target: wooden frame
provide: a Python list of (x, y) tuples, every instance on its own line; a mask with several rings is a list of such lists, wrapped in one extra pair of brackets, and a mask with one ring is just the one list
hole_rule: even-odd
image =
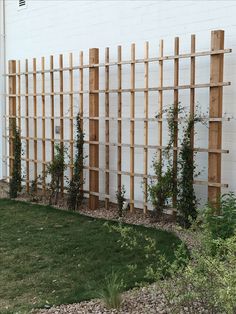
[[(109, 119), (106, 118), (109, 118), (109, 66), (105, 66), (105, 90), (107, 91), (105, 94), (105, 139), (106, 143), (109, 143)], [(105, 169), (106, 167), (105, 176), (105, 194), (109, 196), (109, 177), (110, 175), (108, 171), (109, 171), (109, 144), (105, 144)], [(109, 48), (105, 48), (105, 62), (109, 64)], [(109, 207), (109, 198), (105, 197), (105, 208), (108, 209)]]
[[(117, 47), (117, 61), (110, 61), (109, 48), (105, 48), (105, 59), (104, 63), (99, 63), (99, 51), (96, 47), (89, 50), (89, 64), (84, 64), (82, 51), (79, 55), (79, 65), (74, 64), (73, 55), (69, 54), (69, 67), (64, 67), (63, 62), (63, 56), (59, 55), (59, 68), (54, 68), (54, 57), (50, 56), (50, 68), (45, 70), (45, 58), (41, 58), (41, 69), (36, 69), (36, 61), (34, 57), (32, 71), (29, 71), (28, 60), (25, 61), (25, 71), (21, 72), (20, 61), (9, 60), (9, 68), (8, 79), (9, 87), (7, 96), (9, 100), (9, 108), (7, 116), (10, 126), (13, 120), (20, 127), (22, 119), (25, 119), (25, 130), (21, 137), (26, 143), (26, 153), (22, 158), (26, 166), (26, 186), (28, 191), (30, 181), (38, 177), (38, 165), (41, 164), (44, 172), (49, 161), (46, 157), (47, 143), (51, 146), (51, 159), (54, 159), (54, 146), (56, 142), (62, 146), (68, 142), (70, 161), (70, 179), (73, 173), (74, 137), (74, 124), (76, 117), (74, 97), (78, 97), (81, 122), (82, 129), (87, 120), (89, 124), (89, 139), (84, 141), (89, 147), (89, 165), (84, 167), (84, 171), (89, 171), (89, 191), (83, 191), (89, 194), (89, 205), (92, 210), (99, 208), (99, 197), (105, 201), (105, 207), (109, 209), (109, 203), (115, 198), (111, 188), (111, 174), (115, 174), (117, 179), (117, 190), (121, 192), (122, 176), (128, 176), (130, 181), (129, 189), (130, 195), (129, 199), (131, 212), (139, 202), (135, 197), (135, 177), (143, 178), (144, 186), (144, 197), (142, 203), (145, 214), (148, 209), (148, 179), (156, 177), (149, 174), (150, 168), (148, 160), (150, 150), (157, 150), (160, 161), (162, 157), (164, 128), (163, 123), (166, 118), (162, 116), (164, 101), (164, 92), (169, 91), (173, 92), (173, 102), (177, 110), (180, 90), (189, 90), (189, 112), (193, 117), (195, 113), (196, 89), (209, 89), (210, 93), (209, 118), (204, 118), (209, 124), (209, 135), (208, 148), (195, 147), (193, 130), (191, 137), (191, 145), (194, 152), (208, 154), (208, 180), (193, 180), (193, 184), (208, 185), (208, 199), (215, 205), (222, 188), (228, 185), (221, 182), (221, 155), (229, 151), (222, 148), (222, 122), (230, 119), (222, 117), (223, 97), (223, 88), (231, 83), (223, 81), (224, 54), (230, 53), (231, 49), (224, 49), (224, 30), (212, 31), (211, 40), (211, 51), (196, 52), (196, 35), (191, 35), (190, 52), (179, 54), (179, 38), (174, 38), (174, 55), (164, 55), (164, 41), (160, 40), (158, 57), (149, 58), (149, 42), (144, 45), (144, 59), (135, 59), (135, 44), (131, 44), (131, 56), (129, 60), (122, 60), (122, 46)], [(195, 78), (196, 66), (196, 58), (210, 57), (211, 71), (209, 82), (197, 83)], [(179, 81), (180, 72), (179, 63), (180, 59), (190, 59), (190, 79), (189, 84), (181, 85)], [(171, 61), (174, 70), (173, 85), (164, 86), (164, 78), (165, 61)], [(135, 99), (137, 93), (144, 93), (144, 117), (136, 116), (135, 109)], [(144, 126), (143, 136), (144, 140), (143, 144), (135, 144), (136, 121), (142, 121)], [(6, 138), (9, 139), (9, 171), (9, 177), (12, 173), (13, 151), (13, 135), (10, 127)], [(177, 176), (178, 138), (178, 133), (176, 128), (173, 149), (173, 169)], [(122, 148), (128, 148), (130, 157), (130, 164), (127, 172), (122, 169)], [(135, 156), (138, 149), (143, 155), (143, 173), (135, 172)], [(157, 123), (157, 144), (150, 144), (150, 135), (148, 130), (151, 123)], [(150, 92), (156, 93), (156, 105), (157, 117), (149, 117), (149, 109), (153, 105), (150, 100)], [(143, 76), (144, 86), (140, 87), (136, 84), (137, 77), (136, 64), (143, 64)], [(130, 97), (130, 116), (125, 116), (122, 108), (124, 104), (123, 97), (126, 93)], [(155, 86), (151, 86), (149, 77), (152, 62), (158, 69)], [(123, 87), (123, 70), (125, 65), (129, 66), (130, 87)], [(122, 136), (125, 121), (129, 123), (129, 143), (123, 143)], [(110, 161), (110, 153), (112, 148), (116, 148), (117, 162), (116, 168), (112, 169)], [(103, 194), (99, 189), (99, 172), (105, 172), (105, 190)], [(117, 122), (116, 140), (112, 141), (110, 120)], [(117, 94), (116, 113), (114, 117), (111, 113), (112, 99), (111, 94)], [(104, 116), (99, 115), (99, 100), (100, 94), (104, 94)], [(104, 121), (105, 140), (101, 141), (99, 137), (99, 121)], [(111, 66), (116, 71), (117, 79), (117, 88), (111, 88), (112, 83)], [(104, 167), (99, 164), (99, 146), (104, 146)], [(55, 120), (60, 120), (60, 139), (55, 139)], [(67, 70), (69, 74), (69, 89), (65, 91), (64, 74)], [(57, 71), (59, 75), (59, 90), (55, 89), (54, 75)], [(84, 83), (87, 68), (89, 73), (89, 88), (85, 89)], [(33, 100), (33, 117), (29, 113), (29, 100), (31, 96)], [(99, 87), (99, 76), (104, 74), (104, 90)], [(64, 127), (66, 119), (69, 119), (69, 131), (67, 136)], [(47, 72), (49, 76), (50, 87), (46, 90), (45, 85)], [(25, 87), (23, 92), (21, 86), (21, 75), (25, 77)], [(89, 115), (84, 115), (84, 105), (89, 105)], [(49, 99), (50, 115), (46, 116), (47, 99)], [(46, 134), (46, 123), (49, 119), (50, 134)], [(33, 179), (30, 175), (30, 163), (34, 166)], [(33, 157), (30, 157), (30, 140), (33, 144)], [(42, 105), (42, 116), (38, 115), (38, 107)], [(176, 114), (175, 120), (177, 126), (181, 118)], [(41, 79), (41, 90), (37, 90), (37, 83)], [(85, 95), (89, 95), (89, 104), (85, 103)], [(59, 106), (59, 114), (55, 115), (55, 106)], [(29, 90), (29, 83), (32, 79), (33, 90)], [(78, 82), (73, 78), (78, 70)], [(67, 109), (66, 106), (66, 95), (69, 100)], [(56, 96), (59, 96), (59, 103), (56, 103)], [(25, 116), (20, 112), (25, 108)], [(69, 116), (64, 114), (68, 108)], [(42, 147), (42, 152), (38, 153), (39, 147)], [(43, 191), (47, 182), (43, 182)], [(43, 130), (38, 132), (39, 125)], [(104, 72), (98, 70), (104, 67)], [(177, 201), (174, 197), (173, 204)]]
[[(14, 96), (10, 96), (9, 99), (9, 106), (8, 110), (9, 114), (9, 174), (12, 175), (13, 169), (13, 159), (14, 155), (13, 146), (13, 126), (16, 125), (16, 95)], [(16, 94), (16, 75), (9, 77), (9, 84), (8, 86), (9, 90), (9, 94)], [(16, 73), (16, 61), (11, 59), (8, 63), (8, 70), (10, 74), (12, 73)]]
[[(219, 86), (217, 87), (210, 87), (210, 97), (209, 118), (222, 118), (223, 92), (223, 88)], [(209, 151), (208, 156), (208, 180), (212, 182), (221, 182), (221, 154), (217, 154)], [(221, 149), (222, 145), (222, 121), (221, 120), (217, 121), (209, 121), (209, 149)], [(211, 55), (211, 64), (210, 83), (218, 83), (223, 82), (223, 77), (224, 55), (216, 55)], [(212, 51), (220, 49), (224, 49), (224, 31), (221, 30), (217, 31), (213, 31), (211, 35), (211, 47)], [(208, 198), (211, 203), (216, 204), (221, 193), (221, 188), (209, 186), (208, 189)]]
[[(89, 171), (89, 192), (99, 192), (99, 171), (92, 168), (94, 167), (99, 167), (99, 144), (95, 142), (99, 141), (99, 121), (92, 118), (99, 118), (99, 95), (93, 91), (99, 88), (99, 67), (91, 67), (89, 70), (89, 86), (90, 90), (89, 97), (89, 142), (90, 140), (89, 147), (89, 166), (91, 167)], [(95, 48), (89, 49), (89, 61), (91, 66), (99, 62), (99, 49)], [(91, 194), (89, 198), (89, 208), (93, 210), (97, 209), (99, 205), (99, 197)]]

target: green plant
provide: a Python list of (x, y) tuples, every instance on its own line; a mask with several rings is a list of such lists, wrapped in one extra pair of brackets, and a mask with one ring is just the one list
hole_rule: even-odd
[(126, 191), (124, 185), (122, 185), (120, 189), (116, 191), (116, 196), (118, 209), (118, 213), (119, 217), (122, 217), (123, 215), (124, 209), (124, 205), (126, 198), (125, 200), (125, 195)]
[(41, 200), (42, 199), (42, 195), (39, 194), (38, 186), (41, 184), (42, 186), (44, 178), (43, 175), (38, 175), (38, 177), (30, 182), (29, 193), (28, 192), (29, 196), (31, 202), (37, 202)]
[(100, 294), (100, 296), (103, 300), (107, 308), (112, 309), (118, 309), (120, 306), (122, 302), (121, 292), (124, 288), (124, 284), (117, 272), (112, 271), (111, 275), (110, 276), (106, 276), (105, 281), (105, 285)]
[(162, 152), (162, 156), (158, 160), (156, 157), (153, 161), (153, 166), (154, 172), (156, 179), (151, 181), (151, 182), (148, 186), (148, 194), (151, 200), (152, 204), (154, 208), (154, 215), (157, 219), (163, 211), (163, 210), (168, 204), (168, 199), (177, 195), (177, 184), (174, 171), (173, 164), (173, 148), (175, 137), (175, 135), (178, 130), (178, 124), (176, 118), (177, 114), (182, 111), (182, 107), (177, 108), (174, 104), (162, 112), (167, 115), (168, 131), (169, 139), (168, 143), (166, 147)]
[(219, 239), (226, 239), (234, 235), (236, 231), (236, 196), (231, 192), (227, 194), (224, 194), (220, 197), (218, 202), (219, 206), (216, 211), (216, 208), (210, 204), (201, 210), (199, 210), (198, 222), (201, 223), (201, 227), (204, 233), (208, 234), (211, 238), (216, 240)]
[[(213, 256), (208, 254), (208, 250), (205, 250), (202, 246), (192, 251), (191, 258), (186, 267), (181, 268), (177, 267), (180, 258), (176, 254), (176, 259), (174, 263), (169, 263), (163, 256), (161, 267), (154, 269), (149, 269), (148, 275), (158, 281), (158, 287), (161, 291), (171, 313), (191, 313), (196, 314), (200, 313), (231, 314), (235, 314), (236, 308), (236, 270), (235, 266), (236, 262), (236, 235), (226, 240), (213, 240), (214, 244), (218, 247), (217, 253)], [(162, 281), (163, 268), (168, 270), (170, 276), (170, 280)]]
[(69, 182), (68, 189), (68, 195), (67, 204), (69, 209), (72, 210), (77, 210), (80, 205), (81, 205), (83, 198), (83, 194), (82, 190), (84, 182), (83, 174), (84, 160), (85, 159), (83, 150), (84, 144), (84, 135), (83, 131), (81, 127), (81, 119), (79, 114), (77, 115), (76, 124), (76, 148), (75, 159), (72, 178)]
[[(146, 270), (147, 274), (151, 269), (158, 269), (160, 275), (162, 279), (166, 276), (170, 276), (168, 269), (168, 264), (166, 263), (167, 267), (165, 268), (161, 265), (164, 265), (163, 260), (168, 260), (170, 265), (174, 262), (172, 258), (170, 262), (168, 255), (163, 255), (160, 251), (160, 243), (155, 239), (149, 235), (143, 232), (145, 230), (136, 230), (130, 226), (120, 223), (117, 225), (112, 225), (105, 223), (110, 232), (116, 232), (120, 235), (118, 243), (122, 249), (126, 249), (132, 252), (140, 250), (144, 256), (145, 264), (147, 265)], [(180, 268), (185, 265), (189, 255), (187, 248), (185, 244), (180, 243), (176, 247), (175, 258), (176, 256), (176, 268)], [(137, 271), (140, 266), (132, 262), (132, 263), (127, 265), (129, 273), (132, 270)], [(150, 276), (146, 275), (147, 278), (152, 281), (156, 280), (155, 276)], [(135, 276), (135, 274), (132, 275)]]
[(154, 212), (157, 217), (161, 214), (164, 208), (168, 205), (168, 201), (171, 196), (172, 196), (173, 186), (173, 176), (172, 169), (169, 164), (165, 172), (162, 171), (163, 165), (162, 161), (160, 161), (154, 160), (153, 163), (154, 173), (157, 179), (155, 183), (152, 179), (151, 184), (148, 185), (148, 193), (151, 200), (152, 204), (154, 207)]
[(9, 188), (9, 192), (10, 198), (16, 198), (18, 194), (21, 190), (21, 180), (22, 182), (21, 173), (21, 161), (22, 147), (21, 143), (20, 132), (16, 125), (15, 121), (14, 120), (11, 126), (13, 135), (13, 164), (12, 175), (10, 181)]
[(58, 204), (59, 192), (62, 192), (62, 184), (64, 177), (64, 172), (67, 167), (67, 165), (65, 161), (65, 156), (66, 150), (63, 146), (59, 145), (55, 145), (55, 152), (54, 159), (47, 165), (47, 169), (46, 174), (48, 174), (51, 176), (51, 180), (49, 186), (49, 204)]
[(192, 144), (191, 140), (191, 136), (193, 132), (194, 124), (200, 121), (200, 117), (189, 115), (186, 119), (186, 121), (183, 133), (183, 138), (180, 149), (178, 165), (180, 175), (178, 179), (178, 200), (177, 204), (178, 212), (178, 218), (179, 222), (183, 227), (187, 228), (191, 226), (191, 221), (195, 220), (197, 216), (197, 201), (194, 189), (193, 182), (194, 174), (196, 166), (195, 163)]
[[(156, 180), (152, 180), (150, 185), (148, 187), (148, 193), (154, 208), (154, 213), (158, 216), (160, 215), (165, 207), (169, 205), (169, 199), (171, 198), (176, 201), (179, 223), (184, 227), (190, 227), (192, 221), (196, 219), (197, 213), (196, 209), (197, 203), (196, 197), (193, 185), (193, 180), (195, 173), (196, 166), (194, 158), (192, 143), (192, 137), (194, 130), (194, 123), (202, 121), (201, 117), (195, 114), (193, 115), (187, 114), (179, 102), (178, 106), (173, 105), (163, 111), (167, 116), (168, 132), (169, 140), (165, 149), (163, 149), (161, 159), (154, 158), (153, 165)], [(177, 160), (177, 164), (174, 164), (173, 152), (175, 143), (176, 135), (179, 130), (179, 126), (182, 126), (183, 136)]]
[[(171, 313), (193, 313), (236, 314), (236, 207), (236, 198), (233, 192), (222, 196), (219, 201), (219, 206), (217, 215), (215, 207), (209, 206), (200, 211), (196, 221), (193, 225), (191, 231), (195, 240), (197, 239), (196, 245), (191, 249), (191, 258), (188, 259), (184, 256), (181, 248), (176, 251), (174, 262), (167, 261), (164, 256), (160, 257), (157, 265), (150, 265), (147, 269), (147, 273), (148, 277), (158, 282), (158, 287), (163, 295)], [(170, 276), (169, 280), (162, 280), (164, 271)]]
[(37, 180), (32, 180), (30, 184), (29, 192), (30, 200), (31, 201), (37, 201)]

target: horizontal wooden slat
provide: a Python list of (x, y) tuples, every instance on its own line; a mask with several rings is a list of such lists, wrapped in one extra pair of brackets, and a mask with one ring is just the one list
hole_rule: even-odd
[[(41, 96), (39, 97), (46, 96), (58, 96), (76, 94), (88, 94), (109, 93), (120, 93), (141, 92), (161, 91), (174, 90), (180, 90), (198, 88), (206, 88), (219, 87), (230, 86), (232, 82), (220, 82), (218, 83), (206, 83), (191, 85), (166, 86), (161, 87), (139, 88), (115, 89), (105, 90), (99, 89), (101, 90), (93, 90), (75, 91), (72, 93), (71, 91), (59, 92), (50, 92), (42, 94), (43, 93), (35, 93), (21, 94), (21, 97), (32, 97)], [(5, 96), (10, 97), (19, 97), (19, 95), (17, 94), (5, 94)]]
[[(157, 177), (154, 175), (145, 175), (141, 173), (132, 173), (128, 171), (119, 171), (111, 169), (107, 170), (105, 168), (101, 168), (85, 166), (84, 169), (87, 170), (99, 171), (103, 172), (107, 172), (115, 174), (119, 174), (129, 176), (131, 175), (135, 177), (144, 178), (150, 178), (154, 179)], [(227, 188), (229, 184), (211, 182), (203, 180), (194, 180), (194, 184), (199, 185), (211, 186), (218, 187), (222, 187)], [(43, 164), (43, 161), (39, 160), (29, 159), (22, 157), (22, 160), (28, 161), (34, 163)], [(7, 176), (3, 178), (5, 179), (9, 179), (10, 177), (11, 176)], [(45, 164), (48, 164), (50, 162), (45, 162)], [(98, 193), (99, 195), (103, 193)], [(73, 165), (70, 166), (73, 167)]]
[(52, 70), (44, 70), (32, 71), (16, 73), (9, 73), (5, 75), (7, 76), (26, 75), (30, 75), (44, 73), (58, 72), (62, 70), (63, 71), (77, 70), (81, 69), (99, 67), (111, 66), (124, 65), (128, 65), (134, 63), (157, 62), (161, 61), (187, 58), (196, 57), (202, 57), (220, 54), (231, 53), (233, 49), (222, 49), (224, 50), (209, 51), (205, 51), (193, 53), (189, 53), (176, 55), (172, 55), (160, 57), (144, 59), (135, 59), (135, 61), (131, 60), (116, 62), (100, 63), (92, 65), (86, 64), (81, 66), (65, 67), (61, 69), (60, 68), (56, 68)]
[[(152, 122), (163, 121), (167, 121), (167, 118), (148, 118), (134, 117), (136, 118), (124, 117), (120, 118), (116, 117), (104, 117), (106, 116), (92, 117), (85, 116), (80, 118), (82, 120), (101, 120), (120, 121), (124, 121), (122, 120), (131, 121), (142, 121), (146, 122), (147, 121)], [(212, 118), (204, 117), (203, 116), (202, 121), (207, 122), (207, 121), (212, 122), (229, 121), (233, 118), (228, 117), (216, 118)], [(56, 116), (52, 117), (48, 116), (25, 116), (21, 115), (20, 118), (36, 119), (49, 119), (47, 120), (56, 119), (60, 119), (60, 116)], [(75, 119), (78, 117), (76, 116), (64, 116), (63, 119)], [(2, 116), (5, 118), (15, 118), (19, 116), (7, 115)], [(176, 120), (179, 121), (184, 120), (180, 118)]]
[[(117, 143), (107, 142), (95, 141), (91, 141), (85, 140), (84, 143), (87, 144), (93, 144), (97, 145), (97, 144), (101, 145), (119, 147), (126, 147), (128, 148), (133, 147), (139, 149), (147, 148), (148, 149), (155, 149), (153, 150), (160, 149), (164, 149), (168, 146), (150, 145), (145, 145), (137, 144), (133, 145), (126, 143)], [(218, 149), (214, 149), (202, 148), (197, 147), (193, 149), (196, 152), (208, 153), (208, 152), (220, 154), (225, 154), (229, 153), (229, 150)], [(41, 139), (43, 138), (27, 137), (22, 136), (21, 138), (25, 140), (31, 140), (33, 141), (37, 139), (39, 141), (51, 141), (53, 140), (49, 138)], [(75, 142), (67, 139), (62, 140), (60, 139), (54, 139), (53, 141), (58, 143), (65, 142), (69, 143), (73, 142)], [(173, 147), (172, 149), (176, 151), (180, 149), (179, 147)], [(14, 137), (5, 136), (4, 137), (8, 138), (12, 138)]]

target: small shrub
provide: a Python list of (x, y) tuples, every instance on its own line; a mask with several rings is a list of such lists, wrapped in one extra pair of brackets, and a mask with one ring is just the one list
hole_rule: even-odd
[(163, 165), (161, 161), (154, 160), (153, 163), (154, 172), (157, 179), (156, 181), (153, 180), (149, 186), (148, 184), (148, 193), (152, 204), (154, 208), (154, 214), (156, 217), (160, 216), (163, 211), (164, 208), (168, 205), (168, 201), (171, 196), (172, 196), (173, 186), (173, 176), (172, 169), (169, 165), (165, 172), (162, 171)]
[[(217, 214), (215, 208), (209, 205), (201, 211), (192, 227), (193, 233), (192, 235), (197, 242), (191, 252), (191, 258), (181, 265), (185, 267), (178, 267), (183, 260), (183, 254), (178, 249), (174, 263), (168, 262), (164, 256), (160, 260), (159, 265), (150, 265), (147, 269), (147, 275), (154, 280), (158, 281), (158, 289), (160, 289), (171, 313), (191, 313), (195, 314), (202, 313), (227, 314), (236, 314), (236, 207), (236, 198), (233, 192), (222, 196), (219, 201), (219, 206)], [(170, 280), (163, 280), (163, 271), (170, 275)]]
[(116, 193), (117, 204), (118, 208), (118, 213), (119, 217), (122, 217), (124, 212), (124, 205), (126, 198), (125, 200), (125, 195), (126, 191), (124, 185), (122, 185), (120, 189)]
[[(231, 237), (226, 240), (213, 240), (218, 248), (218, 253), (214, 256), (210, 255), (201, 247), (192, 251), (192, 258), (185, 268), (178, 268), (176, 263), (170, 263), (163, 257), (163, 265), (154, 271), (149, 270), (149, 274), (158, 281), (158, 287), (161, 291), (168, 306), (170, 313), (191, 313), (195, 314), (202, 313), (229, 314), (235, 314), (236, 308), (236, 236)], [(168, 269), (172, 279), (163, 281), (161, 277), (163, 267)]]
[(30, 200), (30, 201), (35, 202), (33, 201), (37, 201), (37, 180), (32, 180), (30, 184), (29, 192)]
[(42, 195), (40, 195), (38, 189), (38, 185), (43, 184), (44, 178), (42, 175), (39, 175), (38, 177), (30, 182), (29, 193), (29, 197), (31, 202), (38, 202), (42, 200)]
[(10, 180), (9, 187), (9, 192), (10, 198), (16, 198), (21, 190), (21, 180), (22, 182), (21, 173), (21, 161), (22, 147), (21, 143), (20, 132), (16, 125), (15, 120), (13, 124), (12, 122), (13, 140), (13, 158), (14, 156), (13, 163), (12, 176)]
[(232, 193), (227, 193), (229, 194), (224, 194), (220, 197), (219, 202), (219, 206), (217, 209), (210, 204), (206, 207), (199, 211), (198, 221), (200, 221), (202, 229), (213, 239), (217, 240), (218, 239), (226, 239), (234, 235), (236, 231), (236, 196)]
[(82, 190), (84, 182), (83, 174), (84, 160), (85, 159), (83, 150), (84, 144), (84, 135), (83, 131), (81, 127), (80, 119), (80, 115), (78, 113), (76, 123), (76, 149), (74, 166), (72, 179), (69, 181), (68, 190), (68, 195), (67, 204), (69, 209), (72, 210), (77, 210), (80, 205), (81, 205), (83, 198), (83, 194)]
[(105, 285), (103, 289), (100, 294), (100, 296), (103, 300), (107, 308), (112, 309), (118, 309), (120, 306), (122, 302), (121, 292), (124, 286), (123, 282), (120, 278), (118, 274), (116, 272), (112, 271), (111, 275), (106, 277), (105, 280)]
[(46, 173), (50, 175), (51, 177), (51, 181), (49, 185), (49, 204), (58, 204), (59, 192), (62, 191), (62, 185), (61, 187), (62, 182), (64, 179), (64, 172), (67, 167), (65, 160), (65, 156), (66, 150), (63, 146), (57, 145), (55, 145), (55, 152), (54, 159), (48, 164)]

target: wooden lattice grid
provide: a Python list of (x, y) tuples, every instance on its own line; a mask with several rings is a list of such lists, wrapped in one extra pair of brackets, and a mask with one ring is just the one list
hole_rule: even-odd
[[(22, 121), (24, 121), (24, 129), (25, 153), (22, 157), (22, 162), (25, 162), (26, 170), (25, 182), (28, 191), (31, 179), (37, 180), (40, 164), (42, 172), (46, 170), (46, 165), (49, 161), (46, 157), (46, 146), (49, 141), (51, 148), (51, 161), (54, 156), (54, 146), (57, 141), (63, 147), (67, 142), (69, 146), (70, 166), (70, 178), (73, 173), (74, 139), (74, 124), (77, 113), (74, 108), (74, 95), (79, 96), (79, 109), (82, 126), (85, 120), (89, 120), (89, 139), (84, 142), (89, 146), (89, 165), (84, 168), (89, 171), (89, 191), (90, 209), (98, 208), (99, 197), (104, 199), (107, 209), (112, 198), (110, 187), (110, 174), (117, 175), (117, 190), (121, 189), (123, 176), (130, 176), (130, 206), (131, 212), (136, 204), (135, 195), (135, 177), (142, 178), (144, 191), (142, 205), (145, 213), (148, 208), (148, 199), (147, 194), (148, 178), (152, 177), (149, 173), (148, 157), (150, 149), (157, 151), (159, 158), (162, 158), (163, 142), (163, 120), (162, 114), (163, 106), (163, 95), (165, 91), (173, 91), (173, 103), (177, 109), (179, 102), (179, 90), (190, 90), (189, 107), (190, 114), (194, 116), (196, 101), (195, 93), (196, 89), (209, 89), (210, 100), (209, 105), (209, 133), (208, 148), (194, 147), (194, 131), (191, 135), (191, 144), (195, 152), (208, 153), (208, 181), (194, 180), (194, 184), (208, 185), (208, 197), (211, 202), (215, 202), (221, 191), (221, 187), (228, 187), (221, 182), (221, 155), (229, 150), (222, 150), (222, 127), (223, 87), (231, 84), (223, 81), (224, 53), (230, 53), (232, 49), (224, 49), (224, 30), (212, 31), (211, 38), (211, 51), (196, 52), (196, 40), (195, 35), (191, 35), (190, 53), (179, 54), (179, 37), (174, 38), (174, 55), (164, 55), (164, 41), (160, 40), (158, 57), (149, 57), (149, 43), (145, 43), (143, 59), (136, 59), (135, 54), (135, 44), (131, 45), (131, 59), (122, 61), (122, 48), (118, 45), (117, 56), (117, 61), (110, 61), (109, 54), (109, 48), (105, 48), (105, 63), (99, 63), (99, 49), (93, 48), (89, 50), (89, 64), (84, 64), (83, 51), (79, 56), (79, 65), (74, 65), (74, 57), (72, 53), (69, 54), (69, 66), (63, 66), (63, 55), (59, 55), (59, 67), (54, 67), (54, 56), (50, 56), (50, 69), (45, 69), (45, 57), (41, 58), (41, 68), (37, 70), (37, 59), (33, 58), (33, 70), (29, 72), (29, 61), (25, 60), (25, 71), (21, 72), (21, 61), (9, 60), (8, 86), (9, 90), (7, 95), (8, 101), (8, 113), (6, 117), (10, 125), (12, 121), (16, 121), (19, 128), (22, 129)], [(209, 82), (196, 84), (196, 57), (210, 56), (210, 75)], [(179, 59), (190, 59), (190, 83), (183, 85), (179, 85)], [(165, 61), (173, 61), (173, 85), (167, 86), (163, 85), (164, 65)], [(137, 93), (144, 93), (144, 116), (140, 117), (135, 117), (135, 97)], [(5, 136), (9, 141), (9, 149), (6, 157), (9, 161), (9, 178), (12, 172), (13, 150), (13, 137), (11, 127)], [(135, 124), (138, 120), (144, 122), (144, 144), (135, 144)], [(157, 92), (157, 107), (158, 117), (149, 117), (149, 96), (150, 92)], [(143, 173), (135, 172), (135, 149), (143, 149)], [(149, 64), (156, 64), (159, 69), (157, 80), (157, 86), (150, 86), (149, 77)], [(139, 64), (144, 64), (144, 87), (136, 87), (136, 74), (135, 67)], [(150, 122), (156, 122), (158, 128), (156, 145), (149, 144), (149, 133), (148, 128)], [(122, 88), (122, 67), (130, 65), (130, 88)], [(122, 116), (122, 99), (124, 94), (130, 94), (130, 117)], [(122, 148), (128, 148), (130, 157), (130, 171), (122, 170)], [(174, 172), (177, 177), (178, 139), (178, 133), (175, 129), (173, 168)], [(117, 117), (110, 116), (110, 98), (113, 93), (117, 95)], [(130, 140), (129, 144), (122, 142), (123, 124), (126, 120), (130, 123), (129, 136)], [(110, 167), (110, 147), (117, 147), (117, 166), (115, 170)], [(110, 67), (115, 67), (117, 71), (117, 88), (110, 88)], [(110, 124), (113, 120), (117, 122), (117, 140), (112, 142), (110, 138)], [(99, 187), (99, 172), (105, 172), (105, 193), (101, 193)], [(99, 146), (105, 146), (104, 167), (99, 166)], [(99, 125), (100, 121), (104, 121), (105, 141), (99, 140)], [(59, 139), (55, 139), (55, 122), (57, 118), (60, 122), (60, 134)], [(85, 90), (84, 85), (85, 70), (89, 70), (89, 88)], [(65, 96), (69, 96), (69, 116), (65, 116)], [(64, 76), (66, 72), (69, 76), (69, 89), (65, 91), (64, 82)], [(45, 75), (49, 75), (50, 91), (46, 93), (45, 86)], [(55, 116), (56, 97), (59, 97), (59, 116)], [(59, 90), (55, 91), (55, 74), (59, 74)], [(65, 136), (65, 121), (69, 119), (69, 136)], [(104, 74), (104, 89), (99, 88), (99, 78)], [(29, 111), (29, 101), (32, 97), (33, 101), (33, 116)], [(104, 116), (99, 116), (99, 106), (104, 105), (105, 111)], [(104, 104), (99, 103), (99, 94), (104, 94)], [(84, 106), (89, 107), (89, 116), (84, 116)], [(47, 119), (50, 124), (50, 135), (46, 131)], [(29, 93), (29, 84), (31, 80), (33, 93)], [(30, 175), (30, 164), (33, 164), (33, 176)], [(74, 73), (78, 71), (78, 80), (75, 80)], [(30, 148), (33, 148), (33, 158), (30, 157)], [(85, 95), (89, 96), (89, 102), (85, 103)], [(21, 81), (24, 77), (24, 90), (23, 92)], [(46, 183), (44, 179), (42, 187), (45, 191)], [(41, 115), (38, 114), (38, 108), (41, 104)], [(38, 150), (39, 142), (41, 147), (40, 156)], [(29, 134), (32, 127), (34, 136)], [(50, 109), (50, 114), (47, 113), (47, 105)], [(175, 197), (172, 204), (176, 203)], [(24, 106), (24, 114), (21, 113)], [(41, 133), (38, 129), (40, 124)], [(41, 86), (38, 88), (39, 80)]]

